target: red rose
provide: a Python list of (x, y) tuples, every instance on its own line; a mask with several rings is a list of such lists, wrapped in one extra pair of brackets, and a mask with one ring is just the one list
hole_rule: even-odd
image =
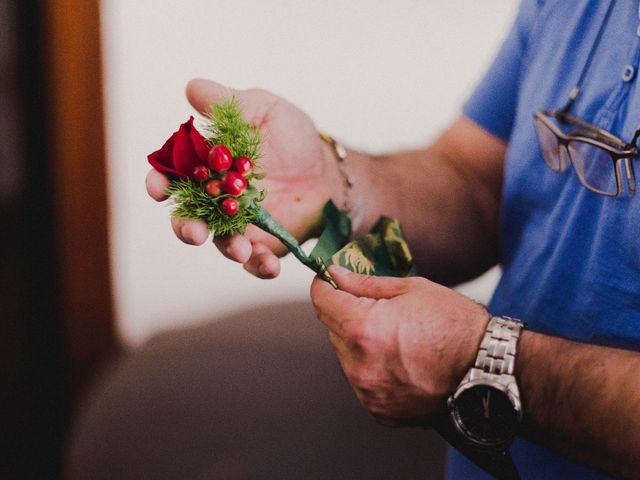
[(188, 121), (179, 126), (179, 130), (172, 135), (165, 143), (160, 150), (154, 152), (148, 155), (148, 161), (155, 169), (172, 177), (193, 178), (194, 171), (198, 166), (202, 165), (206, 166), (210, 147), (206, 140), (196, 129), (193, 125), (194, 118), (191, 116)]

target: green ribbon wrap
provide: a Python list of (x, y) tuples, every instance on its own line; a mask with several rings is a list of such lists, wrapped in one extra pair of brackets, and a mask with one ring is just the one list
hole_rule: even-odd
[(339, 211), (331, 201), (324, 206), (324, 215), (326, 222), (326, 227), (319, 240), (312, 252), (311, 256), (321, 259), (327, 265), (337, 264), (359, 274), (382, 276), (407, 277), (418, 274), (413, 265), (413, 259), (399, 223), (396, 219), (382, 216), (367, 235), (351, 241), (349, 239), (351, 235), (351, 222), (345, 213)]
[(346, 214), (339, 211), (333, 202), (329, 201), (323, 209), (326, 226), (311, 254), (305, 253), (296, 239), (265, 210), (261, 208), (252, 223), (267, 232), (278, 238), (291, 252), (299, 260), (336, 289), (337, 285), (327, 270), (327, 266), (334, 264), (340, 265), (354, 272), (369, 275), (404, 277), (416, 274), (413, 264), (412, 257), (398, 221), (387, 217), (381, 217), (369, 234), (350, 242), (351, 230), (351, 222)]

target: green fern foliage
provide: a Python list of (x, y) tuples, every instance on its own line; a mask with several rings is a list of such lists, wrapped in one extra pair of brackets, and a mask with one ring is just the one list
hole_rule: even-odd
[[(238, 100), (234, 97), (221, 103), (213, 103), (207, 123), (204, 127), (206, 139), (211, 146), (223, 144), (231, 151), (233, 157), (245, 156), (252, 161), (253, 171), (246, 176), (248, 187), (242, 194), (236, 197), (224, 193), (215, 197), (210, 196), (205, 189), (208, 180), (203, 182), (198, 182), (187, 178), (173, 179), (167, 191), (170, 196), (173, 208), (172, 213), (173, 217), (204, 221), (213, 235), (230, 235), (238, 233), (243, 234), (248, 224), (254, 221), (260, 210), (260, 204), (266, 195), (265, 190), (254, 184), (265, 177), (259, 170), (259, 162), (262, 139), (258, 127), (251, 125), (243, 120)], [(221, 208), (222, 201), (230, 196), (238, 201), (238, 212), (234, 215), (226, 215)], [(223, 175), (210, 170), (211, 179), (221, 180)]]
[(246, 156), (253, 162), (255, 167), (260, 157), (260, 148), (262, 143), (262, 139), (258, 126), (247, 124), (242, 117), (242, 113), (236, 98), (233, 97), (229, 100), (212, 104), (211, 111), (207, 116), (209, 121), (205, 128), (206, 134), (205, 136), (211, 145), (222, 144), (226, 145), (231, 152), (234, 158), (240, 156)]

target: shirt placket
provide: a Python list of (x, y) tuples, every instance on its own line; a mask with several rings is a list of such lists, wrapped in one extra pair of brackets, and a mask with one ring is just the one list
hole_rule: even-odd
[(637, 13), (638, 21), (635, 38), (634, 37), (627, 55), (629, 62), (624, 66), (619, 74), (620, 79), (616, 87), (607, 100), (596, 121), (596, 124), (605, 129), (610, 129), (615, 120), (621, 105), (628, 96), (630, 91), (637, 76), (640, 60), (640, 1)]

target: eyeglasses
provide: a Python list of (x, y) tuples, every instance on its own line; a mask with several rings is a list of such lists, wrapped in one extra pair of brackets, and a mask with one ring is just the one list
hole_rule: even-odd
[(562, 110), (546, 110), (535, 112), (534, 117), (535, 127), (544, 160), (553, 171), (563, 172), (571, 163), (582, 185), (592, 192), (607, 196), (619, 196), (624, 190), (625, 179), (628, 193), (634, 195), (636, 191), (635, 176), (632, 159), (636, 158), (640, 153), (636, 145), (640, 132), (640, 127), (636, 130), (631, 143), (627, 143), (610, 132), (575, 117), (568, 113), (580, 93), (582, 84), (613, 7), (615, 0), (611, 0), (577, 83), (571, 92), (569, 100)]
[[(553, 171), (563, 172), (571, 163), (582, 185), (591, 191), (606, 196), (619, 196), (623, 191), (624, 179), (630, 194), (635, 194), (636, 190), (635, 175), (632, 160), (640, 153), (636, 145), (640, 130), (636, 131), (632, 143), (628, 144), (611, 133), (561, 111), (546, 110), (534, 113), (535, 125), (544, 160)], [(565, 134), (558, 125), (571, 129)], [(625, 175), (621, 172), (624, 166)]]

